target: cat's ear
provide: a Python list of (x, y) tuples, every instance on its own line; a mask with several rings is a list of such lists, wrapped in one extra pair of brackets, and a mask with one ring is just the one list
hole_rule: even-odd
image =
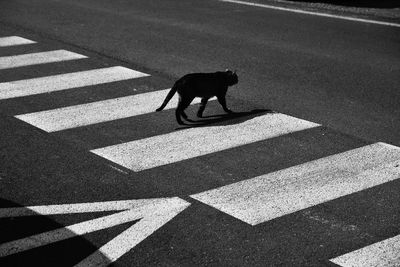
[(228, 69), (229, 68), (225, 69), (225, 72), (232, 72)]

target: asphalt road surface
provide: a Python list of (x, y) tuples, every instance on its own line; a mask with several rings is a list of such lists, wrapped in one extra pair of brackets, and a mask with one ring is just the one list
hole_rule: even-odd
[[(16, 0), (0, 2), (0, 266), (13, 266), (202, 266), (399, 266), (400, 255), (400, 24), (364, 21), (279, 10), (262, 4), (257, 6), (214, 0), (195, 1), (53, 0)], [(210, 101), (202, 119), (195, 118), (198, 101), (189, 107), (187, 113), (198, 124), (179, 126), (174, 119), (175, 98), (163, 112), (155, 112), (175, 80), (186, 73), (223, 71), (227, 68), (238, 71), (239, 83), (229, 89), (227, 101), (234, 114), (225, 114), (217, 101)]]

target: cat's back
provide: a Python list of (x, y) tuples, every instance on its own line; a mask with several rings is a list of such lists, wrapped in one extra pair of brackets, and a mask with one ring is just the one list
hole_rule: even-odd
[(216, 85), (220, 79), (218, 72), (213, 72), (215, 73), (192, 73), (184, 75), (184, 76), (177, 81), (177, 83), (181, 85), (194, 86), (203, 86)]

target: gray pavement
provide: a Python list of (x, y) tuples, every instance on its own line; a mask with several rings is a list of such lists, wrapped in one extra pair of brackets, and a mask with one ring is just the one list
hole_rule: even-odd
[[(191, 195), (252, 179), (379, 142), (400, 146), (399, 39), (400, 28), (311, 16), (216, 1), (79, 1), (20, 0), (0, 3), (0, 37), (19, 36), (38, 42), (33, 44), (0, 48), (0, 57), (63, 49), (87, 56), (81, 59), (0, 70), (0, 83), (9, 87), (15, 81), (108, 67), (122, 66), (151, 76), (0, 100), (0, 222), (2, 231), (0, 249), (0, 265), (23, 266), (28, 262), (41, 266), (72, 266), (93, 255), (91, 264), (129, 266), (336, 266), (330, 259), (399, 235), (399, 171), (396, 165), (390, 171), (394, 178), (388, 182), (377, 182), (377, 186), (369, 186), (345, 195), (253, 225), (195, 199)], [(228, 105), (237, 112), (236, 116), (207, 117), (204, 127), (198, 127), (199, 137), (204, 138), (216, 126), (237, 133), (261, 119), (286, 114), (305, 121), (319, 124), (312, 127), (208, 153), (137, 172), (116, 161), (110, 161), (89, 151), (109, 146), (144, 140), (150, 143), (159, 136), (187, 136), (197, 128), (177, 127), (172, 109), (157, 113), (148, 113), (49, 133), (17, 119), (15, 115), (51, 110), (129, 96), (155, 92), (171, 87), (175, 79), (188, 72), (209, 72), (227, 68), (238, 69), (239, 84), (229, 90)], [(130, 207), (139, 214), (123, 221), (120, 206), (128, 200), (157, 199), (165, 200), (178, 196), (181, 202), (164, 206), (155, 202), (148, 208)], [(171, 214), (181, 207), (179, 203), (189, 203), (176, 216), (142, 238), (138, 237), (157, 221), (149, 212), (172, 208)], [(96, 222), (96, 218), (103, 218), (105, 226), (96, 232), (87, 225), (81, 226), (85, 234), (64, 227), (85, 222)], [(32, 216), (19, 216), (33, 206), (47, 206), (52, 212), (35, 211)], [(211, 116), (224, 113), (214, 101), (207, 108), (205, 115)], [(13, 242), (26, 250), (15, 254), (5, 246)], [(70, 212), (77, 203), (88, 203), (85, 212)], [(117, 237), (124, 237), (123, 241), (115, 241), (116, 246), (97, 253)], [(55, 215), (53, 205), (72, 205)], [(196, 105), (188, 109), (189, 116), (194, 118)], [(108, 209), (104, 208), (109, 201), (121, 201)], [(48, 231), (47, 237), (27, 238)], [(228, 137), (228, 143), (240, 139), (239, 135)], [(99, 202), (103, 203), (95, 213), (91, 207)], [(273, 181), (274, 186), (285, 188), (285, 184)], [(129, 240), (141, 240), (135, 245), (128, 245)], [(117, 219), (113, 225), (110, 218), (113, 213)], [(319, 175), (330, 174), (327, 167)], [(267, 131), (255, 125), (255, 131)], [(182, 141), (189, 146), (196, 142)], [(117, 247), (130, 248), (123, 252)], [(167, 142), (165, 150), (171, 149)]]

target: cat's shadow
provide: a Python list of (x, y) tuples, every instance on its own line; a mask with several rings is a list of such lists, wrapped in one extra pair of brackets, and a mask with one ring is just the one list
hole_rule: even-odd
[(276, 113), (272, 110), (268, 109), (255, 109), (250, 111), (244, 112), (237, 112), (229, 113), (214, 115), (204, 116), (196, 120), (187, 120), (191, 123), (184, 123), (186, 124), (176, 128), (175, 130), (182, 130), (197, 127), (203, 127), (222, 126), (229, 125), (238, 124), (256, 117), (270, 113)]

